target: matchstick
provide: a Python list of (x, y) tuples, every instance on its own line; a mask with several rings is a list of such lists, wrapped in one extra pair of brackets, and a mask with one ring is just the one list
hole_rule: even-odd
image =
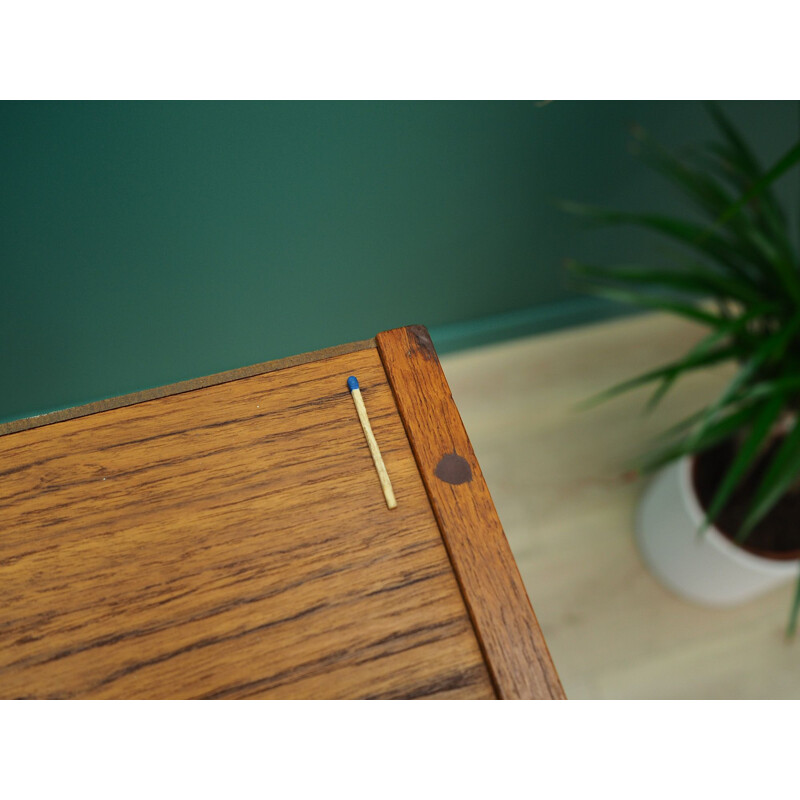
[(347, 380), (347, 385), (351, 393), (378, 475), (388, 508), (393, 510), (397, 504), (388, 474), (370, 424), (357, 378), (351, 375)]

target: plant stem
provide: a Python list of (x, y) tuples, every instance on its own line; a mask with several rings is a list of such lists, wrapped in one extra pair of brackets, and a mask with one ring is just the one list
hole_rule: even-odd
[(800, 576), (798, 579), (796, 588), (786, 632), (786, 639), (792, 639), (797, 634), (798, 612), (800, 612)]

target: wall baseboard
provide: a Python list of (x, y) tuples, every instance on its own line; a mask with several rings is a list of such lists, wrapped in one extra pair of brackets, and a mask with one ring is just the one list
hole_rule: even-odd
[(430, 328), (431, 336), (438, 353), (443, 354), (507, 340), (591, 323), (632, 314), (639, 311), (600, 298), (582, 297), (493, 315), (463, 322), (451, 323)]

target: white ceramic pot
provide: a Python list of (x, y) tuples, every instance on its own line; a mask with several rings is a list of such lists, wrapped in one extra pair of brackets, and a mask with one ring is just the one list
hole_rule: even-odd
[(657, 578), (667, 587), (683, 597), (704, 605), (721, 607), (739, 604), (792, 579), (800, 573), (800, 560), (775, 560), (753, 554), (737, 546), (711, 525), (701, 536), (697, 532), (704, 516), (695, 493), (691, 476), (692, 460), (688, 457), (672, 463), (661, 471), (646, 490), (639, 507), (636, 529), (638, 545), (644, 561)]

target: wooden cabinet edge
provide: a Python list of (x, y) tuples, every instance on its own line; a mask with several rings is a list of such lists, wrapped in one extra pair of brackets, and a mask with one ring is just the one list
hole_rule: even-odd
[(14, 420), (0, 424), (0, 436), (109, 410), (130, 406), (135, 404), (280, 370), (376, 347), (376, 340), (372, 338), (248, 366), (106, 399), (30, 417)]
[[(564, 693), (487, 488), (427, 330), (422, 326), (410, 326), (383, 332), (374, 338), (280, 359), (0, 424), (0, 436), (300, 365), (363, 350), (377, 348), (426, 489), (497, 694), (502, 699), (564, 698)], [(469, 467), (470, 481), (459, 481), (457, 463), (454, 473), (438, 479), (434, 456), (439, 452), (462, 458)], [(453, 452), (441, 450), (443, 436)], [(433, 450), (426, 443), (435, 442)]]
[(499, 698), (504, 699), (564, 699), (565, 695), (470, 442), (447, 383), (428, 331), (424, 326), (409, 326), (378, 333), (377, 347), (459, 584)]

